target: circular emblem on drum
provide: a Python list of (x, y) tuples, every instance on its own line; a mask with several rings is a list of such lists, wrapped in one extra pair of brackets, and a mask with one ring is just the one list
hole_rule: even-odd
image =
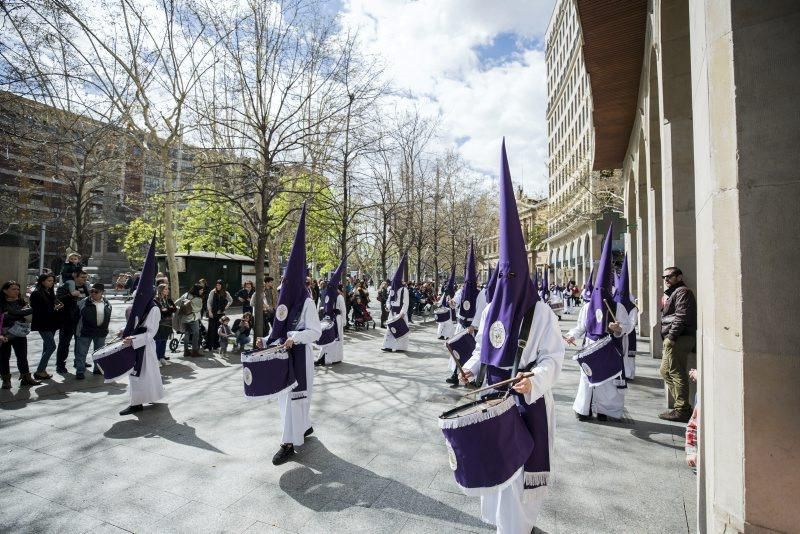
[(489, 331), (490, 341), (493, 347), (497, 348), (501, 348), (505, 342), (506, 336), (506, 332), (504, 326), (502, 322), (498, 320), (494, 322), (491, 326)]
[(394, 327), (390, 327), (390, 330), (392, 334), (396, 334), (396, 328)]
[(581, 363), (581, 367), (588, 378), (592, 376), (592, 370), (590, 366), (586, 363)]
[(457, 469), (458, 465), (456, 456), (454, 450), (449, 442), (450, 441), (445, 440), (446, 445), (448, 454), (448, 459), (450, 467), (454, 471)]
[(471, 303), (468, 301), (464, 301), (462, 305), (464, 310), (467, 311), (469, 311), (471, 307)]
[(459, 353), (455, 350), (452, 350), (452, 352), (456, 359), (458, 359), (460, 362), (460, 357)]
[(288, 309), (286, 305), (285, 304), (281, 304), (277, 307), (276, 312), (276, 317), (279, 321), (283, 321), (287, 319), (288, 313)]
[(596, 311), (595, 309), (595, 316), (596, 322), (601, 323), (602, 323), (603, 319), (603, 313), (601, 309), (597, 309)]
[(329, 297), (330, 299), (329, 295), (326, 295), (324, 301), (327, 304), (329, 301)]
[(244, 383), (248, 386), (252, 384), (253, 377), (251, 371), (248, 367), (244, 367), (243, 369)]

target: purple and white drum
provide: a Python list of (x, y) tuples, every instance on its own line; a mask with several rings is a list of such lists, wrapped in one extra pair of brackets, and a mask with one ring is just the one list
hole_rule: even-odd
[(435, 314), (437, 324), (438, 323), (443, 323), (450, 320), (451, 315), (451, 311), (449, 307), (443, 306), (444, 307), (439, 307), (435, 309), (433, 313)]
[(472, 355), (476, 345), (475, 337), (466, 329), (459, 332), (444, 343), (463, 366)]
[(122, 340), (118, 340), (107, 345), (93, 352), (92, 357), (94, 364), (99, 366), (102, 371), (105, 380), (112, 380), (128, 374), (133, 370), (136, 360), (136, 352), (133, 347), (124, 345)]
[(482, 399), (445, 412), (439, 418), (439, 423), (445, 438), (450, 466), (454, 473), (456, 481), (466, 495), (483, 495), (502, 489), (520, 472), (533, 451), (534, 444), (533, 439), (521, 416), (514, 395), (504, 399), (495, 396)]
[(289, 354), (283, 347), (275, 346), (265, 349), (257, 349), (245, 351), (241, 354), (241, 359), (243, 370), (244, 392), (246, 397), (268, 399), (289, 391), (295, 387), (297, 383)]
[(403, 315), (399, 315), (387, 321), (387, 327), (389, 331), (395, 339), (399, 339), (408, 334), (409, 328), (404, 316)]
[(336, 320), (327, 317), (321, 320), (322, 333), (316, 344), (319, 346), (324, 346), (336, 341), (338, 336), (338, 330)]
[(612, 335), (608, 335), (577, 353), (573, 357), (578, 363), (592, 386), (598, 386), (608, 381), (619, 377), (622, 373), (623, 365), (621, 338), (616, 338)]

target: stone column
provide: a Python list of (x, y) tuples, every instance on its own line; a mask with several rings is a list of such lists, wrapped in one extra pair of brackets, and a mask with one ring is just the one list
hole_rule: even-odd
[[(659, 279), (663, 268), (663, 236), (662, 213), (661, 174), (660, 100), (658, 80), (657, 56), (653, 48), (649, 56), (649, 88), (647, 102), (648, 111), (645, 116), (647, 121), (644, 131), (648, 131), (648, 152), (647, 185), (649, 269), (649, 289), (648, 316), (651, 335), (651, 355), (660, 359), (662, 351), (662, 343), (660, 333), (660, 304), (663, 286)], [(649, 324), (642, 322), (643, 327)]]
[(637, 156), (636, 173), (635, 177), (636, 187), (636, 248), (639, 252), (636, 258), (636, 270), (637, 274), (636, 283), (640, 314), (639, 320), (641, 337), (649, 338), (651, 334), (650, 325), (650, 302), (651, 296), (650, 292), (649, 251), (649, 242), (647, 192), (647, 172), (646, 153), (643, 136), (641, 136)]

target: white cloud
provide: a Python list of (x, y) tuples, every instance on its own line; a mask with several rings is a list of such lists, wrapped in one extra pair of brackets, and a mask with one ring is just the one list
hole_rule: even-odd
[[(478, 171), (497, 176), (500, 138), (506, 136), (513, 178), (529, 191), (546, 191), (546, 73), (542, 40), (555, 0), (348, 0), (343, 5), (342, 22), (348, 28), (358, 28), (359, 35), (370, 52), (380, 56), (395, 87), (410, 92), (407, 105), (415, 105), (439, 115), (442, 123), (442, 141), (446, 146), (460, 144), (459, 150), (471, 166)], [(479, 49), (488, 46), (501, 34), (513, 34), (526, 44), (499, 58), (482, 58)]]

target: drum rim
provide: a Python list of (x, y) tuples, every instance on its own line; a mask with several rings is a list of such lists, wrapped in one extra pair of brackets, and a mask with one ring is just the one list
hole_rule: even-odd
[(129, 347), (134, 350), (132, 346), (124, 344), (122, 339), (119, 339), (103, 346), (96, 350), (91, 353), (94, 360), (95, 356), (99, 359), (101, 359), (121, 351), (115, 351), (111, 352), (110, 349), (117, 347), (123, 347), (121, 348)]
[(241, 354), (240, 359), (242, 363), (254, 363), (272, 360), (275, 359), (288, 359), (290, 353), (286, 349), (280, 346), (272, 346), (267, 348), (257, 349), (251, 349), (251, 351), (246, 351)]
[(473, 407), (491, 400), (495, 400), (499, 399), (504, 400), (505, 392), (494, 392), (486, 395), (477, 400), (452, 408), (442, 413), (438, 418), (448, 420), (454, 418), (449, 416), (451, 416), (464, 409)]

